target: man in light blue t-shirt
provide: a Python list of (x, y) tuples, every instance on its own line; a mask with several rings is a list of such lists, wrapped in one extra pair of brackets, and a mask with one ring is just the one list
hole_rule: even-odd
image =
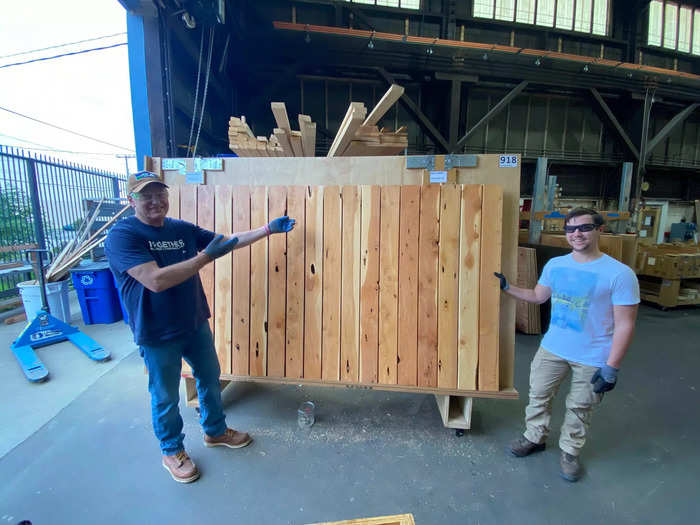
[(549, 430), (551, 414), (551, 401), (570, 369), (572, 374), (571, 388), (566, 399), (566, 413), (559, 440), (561, 474), (567, 481), (577, 481), (583, 472), (578, 457), (585, 442), (592, 410), (602, 399), (602, 394), (615, 388), (620, 364), (632, 340), (639, 301), (639, 286), (635, 273), (627, 266), (599, 251), (600, 229), (603, 223), (603, 217), (592, 209), (578, 208), (571, 211), (565, 219), (566, 238), (572, 249), (572, 253), (547, 261), (535, 289), (524, 289), (510, 285), (502, 274), (495, 274), (501, 281), (501, 289), (513, 297), (540, 305), (551, 297), (552, 305), (550, 325), (531, 364), (529, 402), (525, 412), (526, 432), (510, 445), (510, 452), (519, 458), (544, 449)]

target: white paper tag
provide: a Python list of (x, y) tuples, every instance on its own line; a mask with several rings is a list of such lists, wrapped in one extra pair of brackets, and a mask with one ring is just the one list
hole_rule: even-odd
[(431, 171), (430, 174), (430, 182), (433, 183), (446, 183), (447, 181), (447, 171)]
[(639, 235), (641, 237), (647, 237), (647, 231), (645, 230), (640, 230)]
[(499, 168), (507, 168), (518, 167), (518, 155), (499, 155)]
[(648, 257), (647, 260), (647, 264), (651, 266), (655, 265), (655, 258), (653, 257)]

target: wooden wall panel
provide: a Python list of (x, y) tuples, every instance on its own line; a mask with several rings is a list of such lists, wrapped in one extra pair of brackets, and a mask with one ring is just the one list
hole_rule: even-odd
[(341, 305), (341, 239), (342, 207), (339, 187), (333, 186), (324, 188), (323, 200), (324, 204), (323, 217), (324, 224), (323, 245), (323, 314), (322, 337), (322, 379), (329, 381), (339, 381), (340, 363), (340, 327)]
[[(286, 235), (282, 234), (276, 234), (269, 237), (268, 292), (268, 340), (267, 363), (267, 376), (274, 377), (285, 377), (286, 309), (286, 284), (287, 274)], [(271, 221), (286, 214), (287, 188), (282, 186), (277, 186), (268, 188), (268, 214)]]
[(419, 247), (418, 304), (418, 345), (417, 352), (418, 386), (427, 387), (437, 387), (437, 367), (438, 345), (437, 321), (438, 313), (438, 274), (439, 232), (440, 185), (427, 185), (421, 187), (420, 218)]
[(171, 218), (178, 219), (180, 218), (180, 186), (175, 186), (168, 189), (169, 197), (169, 208), (167, 216)]
[(398, 306), (398, 283), (400, 187), (396, 186), (388, 186), (381, 189), (380, 234), (380, 283), (379, 306), (379, 371), (378, 382), (384, 384), (397, 384)]
[(361, 245), (360, 318), (360, 371), (359, 380), (363, 383), (376, 383), (378, 371), (379, 291), (379, 257), (380, 235), (380, 188), (376, 186), (361, 186), (362, 210)]
[[(216, 259), (214, 263), (214, 271), (216, 278), (214, 285), (214, 303), (216, 307), (211, 311), (215, 327), (214, 336), (215, 345), (222, 373), (232, 373), (232, 317), (233, 313), (232, 306), (233, 291), (232, 286), (232, 254), (230, 253)], [(215, 190), (214, 200), (215, 218), (214, 231), (228, 237), (233, 233), (232, 216), (232, 186), (214, 186)]]
[(477, 385), (478, 351), (479, 341), (479, 297), (481, 230), (482, 187), (477, 185), (470, 185), (463, 188), (461, 204), (459, 278), (459, 317), (458, 340), (458, 389), (475, 390)]
[(340, 377), (341, 381), (354, 382), (359, 381), (360, 282), (361, 209), (360, 186), (343, 186), (342, 191), (342, 242), (341, 257), (342, 261), (341, 310), (341, 344)]
[(455, 185), (442, 185), (441, 190), (440, 217), (439, 275), (438, 342), (438, 387), (453, 389), (457, 388), (457, 366), (458, 362), (457, 347), (457, 339), (459, 304), (459, 239), (460, 222), (461, 186)]
[(305, 277), (304, 318), (304, 366), (303, 377), (310, 379), (321, 379), (322, 312), (323, 260), (323, 187), (314, 187), (308, 186), (306, 190), (305, 225)]
[(287, 267), (286, 332), (285, 377), (303, 378), (304, 288), (305, 284), (304, 276), (305, 230), (305, 188), (301, 186), (289, 186), (287, 190), (287, 207), (286, 214), (290, 217), (295, 219), (296, 223), (294, 230), (286, 234), (287, 242)]
[[(211, 231), (215, 230), (214, 194), (215, 190), (215, 186), (197, 186), (197, 224), (201, 227)], [(215, 311), (216, 306), (214, 294), (214, 289), (215, 269), (213, 264), (209, 264), (202, 268), (199, 273), (206, 298), (212, 313)], [(215, 337), (215, 331), (214, 318), (213, 316), (209, 319), (210, 329)]]
[[(250, 310), (252, 298), (250, 294), (251, 266), (251, 247), (247, 246), (234, 250), (233, 255), (233, 307), (232, 330), (232, 374), (237, 375), (248, 375), (250, 371)], [(246, 186), (236, 186), (233, 190), (233, 232), (244, 232), (254, 228), (251, 224), (251, 209), (250, 188)], [(265, 241), (257, 241), (261, 246), (265, 246)], [(254, 227), (263, 226), (260, 224)]]
[[(268, 288), (268, 250), (269, 238), (265, 238), (251, 245), (250, 293), (250, 376), (267, 376), (267, 324), (268, 314), (267, 310)], [(256, 228), (268, 224), (267, 195), (267, 188), (263, 186), (253, 187), (251, 194), (251, 226)]]
[[(180, 186), (180, 218), (185, 221), (195, 224), (197, 224), (197, 186), (190, 185)], [(191, 369), (187, 363), (183, 360), (182, 365), (182, 373), (191, 374)]]
[(481, 257), (482, 264), (480, 274), (479, 339), (478, 388), (485, 391), (499, 391), (499, 353), (494, 351), (499, 345), (499, 331), (500, 305), (501, 293), (498, 279), (493, 276), (493, 272), (500, 272), (501, 250), (501, 242), (487, 242), (491, 239), (502, 239), (503, 191), (500, 186), (492, 185), (484, 185), (482, 201), (482, 230)]
[(420, 186), (401, 186), (399, 234), (399, 250), (398, 343), (397, 372), (397, 383), (401, 385), (417, 385), (417, 352), (418, 330), (418, 257), (419, 228), (420, 210)]

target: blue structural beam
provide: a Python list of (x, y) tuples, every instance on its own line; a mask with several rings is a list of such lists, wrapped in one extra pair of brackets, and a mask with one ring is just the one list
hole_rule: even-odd
[(152, 156), (151, 125), (148, 98), (148, 87), (146, 71), (146, 51), (143, 17), (127, 11), (128, 54), (134, 133), (138, 170), (143, 170), (144, 156)]
[(547, 175), (547, 157), (539, 157), (537, 160), (534, 185), (533, 190), (531, 208), (531, 216), (529, 224), (529, 243), (534, 244), (539, 243), (542, 229), (542, 221), (535, 219), (535, 212), (543, 211), (545, 203), (544, 200), (545, 186)]

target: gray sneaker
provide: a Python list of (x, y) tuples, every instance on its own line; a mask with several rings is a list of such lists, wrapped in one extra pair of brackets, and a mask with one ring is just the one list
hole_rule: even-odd
[(582, 472), (582, 467), (577, 457), (562, 451), (560, 461), (561, 477), (570, 482), (575, 482), (580, 479)]
[(522, 435), (521, 437), (513, 441), (510, 445), (509, 450), (511, 454), (517, 457), (524, 457), (529, 455), (535, 452), (543, 451), (545, 448), (545, 443), (538, 444), (530, 441)]

